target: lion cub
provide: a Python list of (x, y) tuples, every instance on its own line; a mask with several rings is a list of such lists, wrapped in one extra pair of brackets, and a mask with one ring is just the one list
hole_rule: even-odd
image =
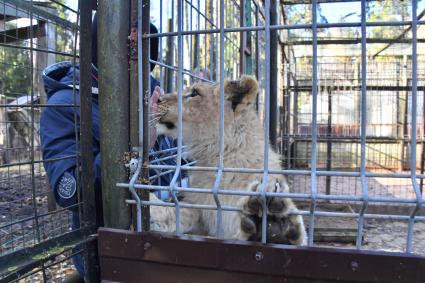
[[(239, 80), (233, 81), (226, 80), (224, 87), (225, 96), (224, 115), (224, 166), (229, 168), (262, 168), (264, 160), (264, 137), (262, 124), (254, 107), (258, 91), (258, 84), (255, 78), (243, 75)], [(219, 147), (219, 126), (220, 84), (196, 83), (184, 91), (183, 98), (183, 140), (191, 159), (196, 160), (198, 166), (212, 167), (218, 165)], [(223, 211), (222, 220), (222, 235), (224, 239), (257, 240), (261, 239), (262, 199), (258, 196), (240, 196), (219, 194), (220, 206), (240, 206), (241, 212)], [(306, 235), (302, 217), (298, 215), (291, 215), (287, 213), (298, 210), (290, 198), (267, 197), (267, 242), (301, 245), (306, 243)], [(205, 210), (180, 208), (180, 226), (182, 233), (215, 236), (217, 232), (217, 212), (213, 210)], [(177, 93), (164, 96), (158, 106), (160, 118), (157, 127), (157, 133), (177, 138), (178, 104)], [(220, 184), (220, 190), (235, 190), (260, 192), (263, 174), (224, 172)], [(175, 208), (167, 207), (151, 206), (151, 230), (175, 232)], [(190, 187), (213, 189), (217, 173), (209, 171), (188, 171), (190, 178)], [(179, 195), (181, 202), (192, 204), (216, 205), (213, 194), (190, 193), (186, 192)], [(288, 192), (288, 186), (284, 175), (268, 175), (266, 189), (270, 192)], [(279, 155), (269, 150), (269, 169), (280, 169)], [(152, 193), (150, 199), (160, 202)]]

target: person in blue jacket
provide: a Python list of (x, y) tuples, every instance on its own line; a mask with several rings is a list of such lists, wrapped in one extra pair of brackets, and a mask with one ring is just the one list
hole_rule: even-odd
[[(76, 128), (79, 134), (79, 123), (80, 113), (78, 107), (73, 107), (75, 101), (78, 106), (80, 99), (78, 91), (79, 79), (79, 66), (73, 67), (72, 62), (60, 62), (46, 68), (42, 75), (48, 99), (47, 106), (41, 115), (40, 128), (41, 148), (44, 160), (54, 160), (54, 161), (43, 162), (50, 185), (54, 193), (56, 201), (60, 206), (69, 208), (73, 214), (72, 228), (76, 229), (80, 226), (77, 203), (77, 171), (76, 157), (77, 153)], [(95, 16), (93, 21), (92, 80), (92, 91), (93, 151), (94, 161), (93, 165), (95, 190), (98, 213), (98, 223), (103, 224), (101, 205), (101, 187), (99, 119), (98, 91), (97, 48), (97, 17)], [(175, 146), (175, 141), (167, 137), (160, 136), (151, 150), (153, 152), (171, 148)], [(156, 61), (158, 56), (158, 39), (151, 39), (151, 58)], [(151, 88), (156, 102), (159, 96), (160, 90), (158, 81), (151, 77)], [(73, 257), (75, 268), (83, 275), (83, 267), (82, 256), (79, 254)], [(174, 173), (169, 173), (155, 180), (153, 184), (169, 184)], [(168, 157), (162, 164), (175, 165), (177, 160)], [(162, 200), (168, 200), (168, 195), (157, 193)], [(157, 33), (156, 28), (151, 24), (151, 33)], [(165, 155), (155, 155), (154, 159), (162, 159)], [(75, 98), (73, 92), (74, 74), (75, 72)], [(160, 173), (158, 172), (151, 172), (151, 175)], [(165, 154), (176, 154), (171, 151)], [(151, 71), (155, 65), (151, 64)]]

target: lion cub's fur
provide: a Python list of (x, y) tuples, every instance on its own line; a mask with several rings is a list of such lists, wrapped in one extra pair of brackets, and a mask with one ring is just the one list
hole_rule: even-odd
[[(253, 168), (262, 169), (264, 165), (264, 130), (260, 119), (254, 107), (258, 91), (257, 81), (252, 77), (243, 75), (239, 81), (226, 81), (224, 87), (224, 167), (229, 168)], [(183, 140), (191, 159), (197, 161), (197, 166), (217, 166), (219, 158), (220, 84), (197, 83), (187, 89), (183, 95)], [(220, 205), (225, 206), (240, 206), (243, 212), (234, 212), (224, 211), (222, 218), (223, 239), (257, 239), (261, 229), (261, 202), (258, 197), (248, 197), (224, 195), (219, 195)], [(270, 236), (271, 241), (295, 244), (304, 244), (306, 239), (302, 217), (293, 215), (289, 217), (287, 212), (297, 210), (291, 199), (274, 198), (268, 201), (268, 219), (277, 223), (278, 236)], [(211, 210), (185, 209), (181, 207), (180, 224), (183, 233), (215, 236), (217, 231), (217, 211)], [(176, 93), (164, 97), (159, 105), (159, 110), (161, 118), (157, 126), (158, 134), (162, 134), (177, 138), (178, 99)], [(220, 189), (260, 191), (263, 173), (255, 174), (224, 172), (221, 180)], [(167, 207), (151, 206), (151, 226), (153, 230), (175, 232), (175, 208)], [(212, 189), (216, 180), (216, 173), (205, 171), (187, 171), (190, 178), (190, 187)], [(216, 203), (212, 194), (186, 193), (180, 196), (185, 203), (215, 205)], [(267, 181), (267, 191), (289, 191), (284, 175), (269, 175)], [(269, 150), (269, 169), (280, 169), (280, 158), (273, 150)], [(296, 237), (289, 234), (295, 229)], [(151, 194), (152, 199), (159, 201), (155, 196)]]

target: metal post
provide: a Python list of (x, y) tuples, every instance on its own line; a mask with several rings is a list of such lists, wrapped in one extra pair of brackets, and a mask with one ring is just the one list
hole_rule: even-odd
[[(277, 80), (278, 68), (277, 66), (278, 62), (278, 39), (277, 30), (270, 30), (270, 94), (270, 126), (269, 130), (270, 136), (270, 142), (273, 149), (276, 150), (277, 142), (277, 106), (278, 108), (277, 94), (278, 78)], [(277, 9), (277, 0), (270, 0), (270, 11), (266, 11), (266, 13), (270, 13), (270, 25), (276, 25), (278, 20)]]
[(128, 128), (129, 122), (129, 75), (127, 38), (129, 31), (130, 8), (128, 1), (100, 1), (98, 16), (98, 38), (99, 84), (100, 134), (102, 138), (100, 142), (102, 169), (102, 190), (104, 225), (110, 227), (128, 229), (130, 222), (130, 210), (124, 201), (129, 198), (129, 191), (117, 190), (116, 182), (127, 180), (127, 175), (124, 166), (117, 166), (117, 161), (121, 159), (124, 152), (128, 151), (129, 139), (129, 132)]
[[(138, 42), (140, 43), (142, 48), (141, 52), (142, 60), (140, 66), (140, 55), (139, 58), (139, 71), (141, 72), (139, 78), (139, 90), (141, 87), (143, 92), (140, 97), (140, 91), (139, 94), (139, 108), (143, 100), (143, 110), (138, 113), (143, 115), (142, 122), (139, 118), (139, 125), (143, 127), (143, 131), (138, 132), (143, 134), (138, 140), (143, 140), (142, 147), (143, 145), (143, 167), (142, 178), (145, 184), (148, 183), (149, 177), (149, 170), (147, 166), (149, 162), (149, 108), (149, 104), (151, 91), (150, 86), (150, 65), (149, 61), (150, 55), (150, 38), (146, 38)], [(142, 34), (150, 34), (150, 0), (142, 0), (142, 7), (139, 6), (139, 31), (141, 28), (141, 34), (139, 32), (139, 40)], [(148, 231), (150, 227), (149, 228), (150, 211), (148, 206), (144, 206), (142, 209), (142, 231)], [(141, 200), (149, 200), (149, 191), (144, 191), (141, 195)], [(142, 80), (142, 85), (140, 85), (140, 80)]]
[[(80, 38), (80, 120), (81, 162), (81, 185), (83, 201), (83, 221), (81, 226), (86, 228), (94, 234), (98, 226), (97, 219), (96, 202), (94, 186), (94, 181), (92, 143), (92, 93), (91, 89), (92, 85), (91, 69), (92, 51), (92, 35), (91, 31), (92, 17), (92, 1), (80, 1), (80, 13), (81, 21), (80, 31), (81, 29)], [(97, 242), (89, 242), (85, 245), (86, 249), (84, 256), (85, 279), (89, 282), (99, 282), (99, 265), (97, 253)]]

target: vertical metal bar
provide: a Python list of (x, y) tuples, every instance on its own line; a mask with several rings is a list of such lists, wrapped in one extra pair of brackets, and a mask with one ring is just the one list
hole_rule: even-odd
[[(420, 174), (422, 175), (424, 174), (425, 164), (425, 141), (424, 137), (425, 133), (425, 89), (423, 92), (422, 117), (422, 137), (421, 150), (420, 169)], [(422, 195), (423, 193), (423, 178), (420, 178), (420, 191)]]
[[(332, 139), (331, 141), (332, 135), (332, 96), (331, 89), (328, 85), (327, 89), (328, 95), (328, 115), (327, 136), (327, 150), (326, 169), (327, 171), (331, 171), (332, 167)], [(331, 176), (326, 176), (326, 194), (329, 195), (331, 194)]]
[(264, 168), (262, 184), (261, 190), (262, 204), (263, 213), (262, 214), (262, 234), (261, 239), (262, 243), (266, 243), (267, 219), (267, 202), (266, 195), (268, 174), (269, 166), (268, 168), (269, 150), (269, 145), (270, 107), (270, 46), (270, 0), (266, 0), (265, 3), (265, 69), (265, 100), (264, 123), (264, 163), (263, 168)]
[(366, 104), (367, 106), (366, 87), (366, 77), (367, 73), (366, 64), (367, 64), (366, 57), (367, 53), (366, 46), (366, 0), (361, 0), (361, 37), (362, 35), (361, 44), (361, 109), (361, 158), (360, 171), (361, 183), (362, 195), (363, 201), (361, 209), (359, 213), (357, 237), (356, 241), (356, 245), (357, 249), (360, 249), (362, 244), (362, 240), (364, 217), (364, 213), (367, 207), (368, 203), (368, 191), (366, 177), (366, 139), (367, 115), (366, 110), (367, 112)]
[(99, 91), (99, 97), (100, 119), (100, 134), (102, 138), (100, 142), (102, 165), (101, 174), (104, 226), (109, 227), (128, 229), (130, 222), (130, 208), (124, 201), (129, 198), (129, 192), (125, 190), (116, 190), (116, 183), (122, 181), (129, 180), (124, 167), (114, 165), (128, 149), (129, 141), (129, 133), (128, 126), (122, 125), (129, 125), (129, 84), (128, 47), (127, 42), (129, 31), (130, 8), (129, 1), (99, 1), (98, 14), (98, 35)]
[[(167, 46), (166, 61), (165, 59), (166, 64), (170, 66), (174, 66), (174, 38), (173, 36), (169, 36), (166, 41), (167, 45)], [(173, 90), (173, 81), (174, 74), (172, 69), (166, 69), (165, 74), (165, 82), (166, 80), (165, 91), (167, 93), (171, 93)], [(169, 19), (168, 20), (168, 32), (173, 32), (174, 30), (174, 19), (173, 17)]]
[(317, 0), (312, 0), (312, 23), (313, 45), (313, 52), (312, 81), (312, 140), (311, 163), (311, 202), (309, 220), (308, 243), (309, 247), (313, 245), (315, 217), (314, 214), (316, 206), (317, 184), (317, 117), (317, 91), (318, 93), (317, 82)]
[[(197, 34), (195, 38), (195, 42), (196, 56), (195, 61), (197, 66), (201, 67), (200, 58), (200, 40), (201, 38), (199, 34)], [(201, 25), (200, 18), (201, 9), (200, 6), (200, 0), (198, 0), (197, 3), (197, 7), (198, 11), (197, 16), (197, 29), (200, 30), (201, 30), (200, 23)], [(205, 63), (203, 67), (204, 73), (206, 73), (206, 68)], [(211, 79), (211, 77), (207, 78), (210, 79)]]
[[(137, 50), (130, 50), (130, 54), (137, 53), (137, 61), (130, 57), (130, 135), (130, 143), (131, 149), (137, 147), (139, 151), (139, 160), (137, 168), (130, 180), (129, 185), (129, 190), (133, 198), (136, 202), (135, 213), (135, 217), (133, 214), (132, 224), (136, 226), (136, 232), (142, 232), (142, 215), (141, 200), (137, 191), (135, 191), (134, 186), (141, 172), (143, 159), (143, 146), (142, 148), (143, 139), (141, 139), (141, 128), (143, 131), (143, 109), (142, 104), (143, 81), (142, 76), (143, 70), (141, 69), (142, 61), (142, 42), (141, 38), (142, 30), (140, 27), (142, 12), (141, 4), (139, 0), (132, 0), (131, 13), (131, 22), (132, 28), (137, 19)], [(142, 196), (144, 191), (139, 194)]]
[[(162, 34), (163, 32), (163, 0), (160, 0), (160, 16), (159, 33)], [(163, 58), (162, 53), (163, 55), (162, 48), (162, 44), (163, 38), (159, 38), (159, 62), (162, 63), (163, 63)], [(162, 87), (164, 86), (163, 69), (161, 66), (159, 70), (160, 74), (159, 80)]]
[[(80, 1), (80, 32), (80, 84), (79, 88), (80, 100), (80, 127), (81, 159), (81, 184), (83, 203), (83, 227), (85, 227), (95, 234), (98, 226), (97, 219), (96, 202), (94, 186), (93, 156), (92, 117), (92, 68), (91, 64), (92, 56), (92, 34), (91, 30), (92, 20), (92, 1)], [(88, 282), (99, 282), (99, 265), (97, 253), (97, 246), (96, 242), (92, 242), (85, 245), (84, 261), (85, 279)]]
[(91, 2), (80, 0), (80, 57), (80, 76), (79, 80), (80, 108), (80, 123), (81, 177), (81, 183), (82, 195), (84, 203), (83, 210), (83, 226), (88, 227), (92, 227), (94, 233), (96, 226), (96, 209), (93, 178), (94, 174), (93, 170), (92, 135), (92, 95), (91, 62), (92, 58), (91, 49), (92, 51), (91, 26), (92, 18), (91, 11)]
[[(136, 39), (130, 37), (129, 63), (130, 71), (130, 79), (129, 83), (130, 85), (129, 108), (130, 112), (129, 115), (130, 147), (131, 149), (138, 148), (140, 144), (139, 139), (139, 86), (138, 55), (138, 44), (142, 43)], [(139, 9), (138, 0), (131, 0), (130, 22), (131, 24), (131, 33), (135, 32), (135, 30), (139, 31), (136, 23), (138, 20)], [(132, 213), (132, 225), (137, 227), (138, 216), (137, 218), (139, 206), (140, 205), (136, 204), (136, 207), (131, 207)], [(137, 203), (138, 194), (137, 196), (135, 192), (130, 185), (129, 189)], [(136, 42), (131, 42), (131, 40), (137, 40)]]
[(413, 232), (413, 228), (416, 214), (423, 205), (423, 201), (416, 178), (416, 158), (417, 136), (417, 68), (417, 27), (418, 23), (417, 12), (417, 0), (412, 0), (412, 102), (411, 117), (412, 121), (411, 128), (411, 155), (410, 164), (411, 178), (412, 184), (416, 197), (416, 205), (410, 216), (408, 224), (408, 230), (406, 248), (406, 252), (412, 252)]
[[(245, 58), (246, 58), (245, 54), (246, 44), (246, 36), (247, 32), (240, 32), (239, 59), (240, 64), (239, 66), (239, 70), (240, 74), (244, 73), (246, 69), (245, 62), (246, 64)], [(246, 0), (241, 0), (239, 1), (240, 5), (240, 11), (239, 15), (240, 19), (240, 27), (244, 27), (245, 26), (246, 14), (245, 7), (246, 9)]]
[[(249, 52), (250, 53), (245, 55), (245, 65), (244, 72), (247, 74), (253, 74), (253, 64), (252, 51), (253, 53), (252, 44), (252, 32), (247, 32), (245, 38), (246, 43), (245, 46), (249, 51)], [(251, 0), (245, 0), (245, 12), (244, 10), (245, 18), (245, 25), (248, 26), (252, 26), (252, 11)]]
[[(277, 150), (277, 123), (278, 103), (277, 98), (278, 76), (278, 37), (277, 30), (270, 30), (270, 65), (269, 69), (270, 75), (270, 129), (269, 127), (270, 142), (274, 150)], [(278, 17), (277, 13), (278, 9), (277, 0), (270, 0), (270, 25), (277, 25)]]
[(219, 137), (219, 156), (218, 169), (215, 182), (214, 187), (213, 193), (215, 202), (217, 207), (217, 236), (220, 240), (222, 237), (222, 210), (218, 195), (221, 179), (223, 174), (224, 152), (224, 88), (224, 48), (224, 12), (225, 8), (224, 4), (224, 0), (220, 0), (220, 45), (221, 43), (219, 56), (220, 64), (220, 106)]
[[(146, 184), (149, 182), (149, 170), (147, 166), (149, 163), (149, 148), (150, 142), (149, 117), (150, 111), (149, 106), (151, 90), (150, 85), (150, 64), (149, 60), (150, 56), (150, 39), (146, 38), (142, 39), (142, 34), (150, 34), (150, 0), (143, 0), (139, 3), (138, 28), (138, 49), (138, 55), (142, 57), (138, 57), (138, 68), (140, 76), (139, 79), (139, 88), (142, 92), (139, 91), (139, 127), (143, 127), (139, 132), (140, 136), (138, 141), (142, 141), (141, 147), (143, 151), (138, 154), (142, 157), (143, 168), (142, 173), (142, 178)], [(149, 207), (145, 206), (142, 209), (138, 208), (138, 219), (141, 212), (142, 221), (142, 225), (141, 229), (145, 231), (149, 230), (150, 216), (150, 212)], [(144, 200), (149, 200), (149, 195), (148, 191), (142, 191), (140, 197)]]
[(183, 23), (183, 0), (177, 0), (177, 22), (178, 30), (177, 28), (178, 46), (177, 48), (178, 52), (178, 72), (177, 76), (178, 98), (178, 138), (177, 143), (178, 145), (177, 149), (176, 166), (176, 170), (170, 183), (169, 190), (175, 204), (176, 228), (176, 233), (177, 235), (181, 234), (180, 227), (180, 205), (179, 201), (176, 196), (177, 181), (181, 171), (182, 144), (182, 106), (183, 84), (183, 39), (182, 35)]
[[(30, 155), (31, 163), (30, 167), (31, 177), (31, 183), (32, 197), (33, 207), (35, 226), (35, 234), (38, 243), (41, 240), (40, 233), (39, 221), (38, 216), (38, 211), (36, 203), (35, 178), (34, 155), (34, 129), (35, 123), (34, 118), (35, 120), (34, 113), (34, 75), (33, 77), (34, 69), (34, 49), (33, 51), (34, 45), (33, 38), (34, 34), (33, 29), (33, 12), (31, 8), (30, 13), (30, 70), (31, 76), (30, 74), (31, 100), (30, 108), (31, 118), (31, 133), (30, 137), (31, 139), (30, 143), (31, 149)], [(31, 0), (31, 6), (33, 5), (33, 1)]]

